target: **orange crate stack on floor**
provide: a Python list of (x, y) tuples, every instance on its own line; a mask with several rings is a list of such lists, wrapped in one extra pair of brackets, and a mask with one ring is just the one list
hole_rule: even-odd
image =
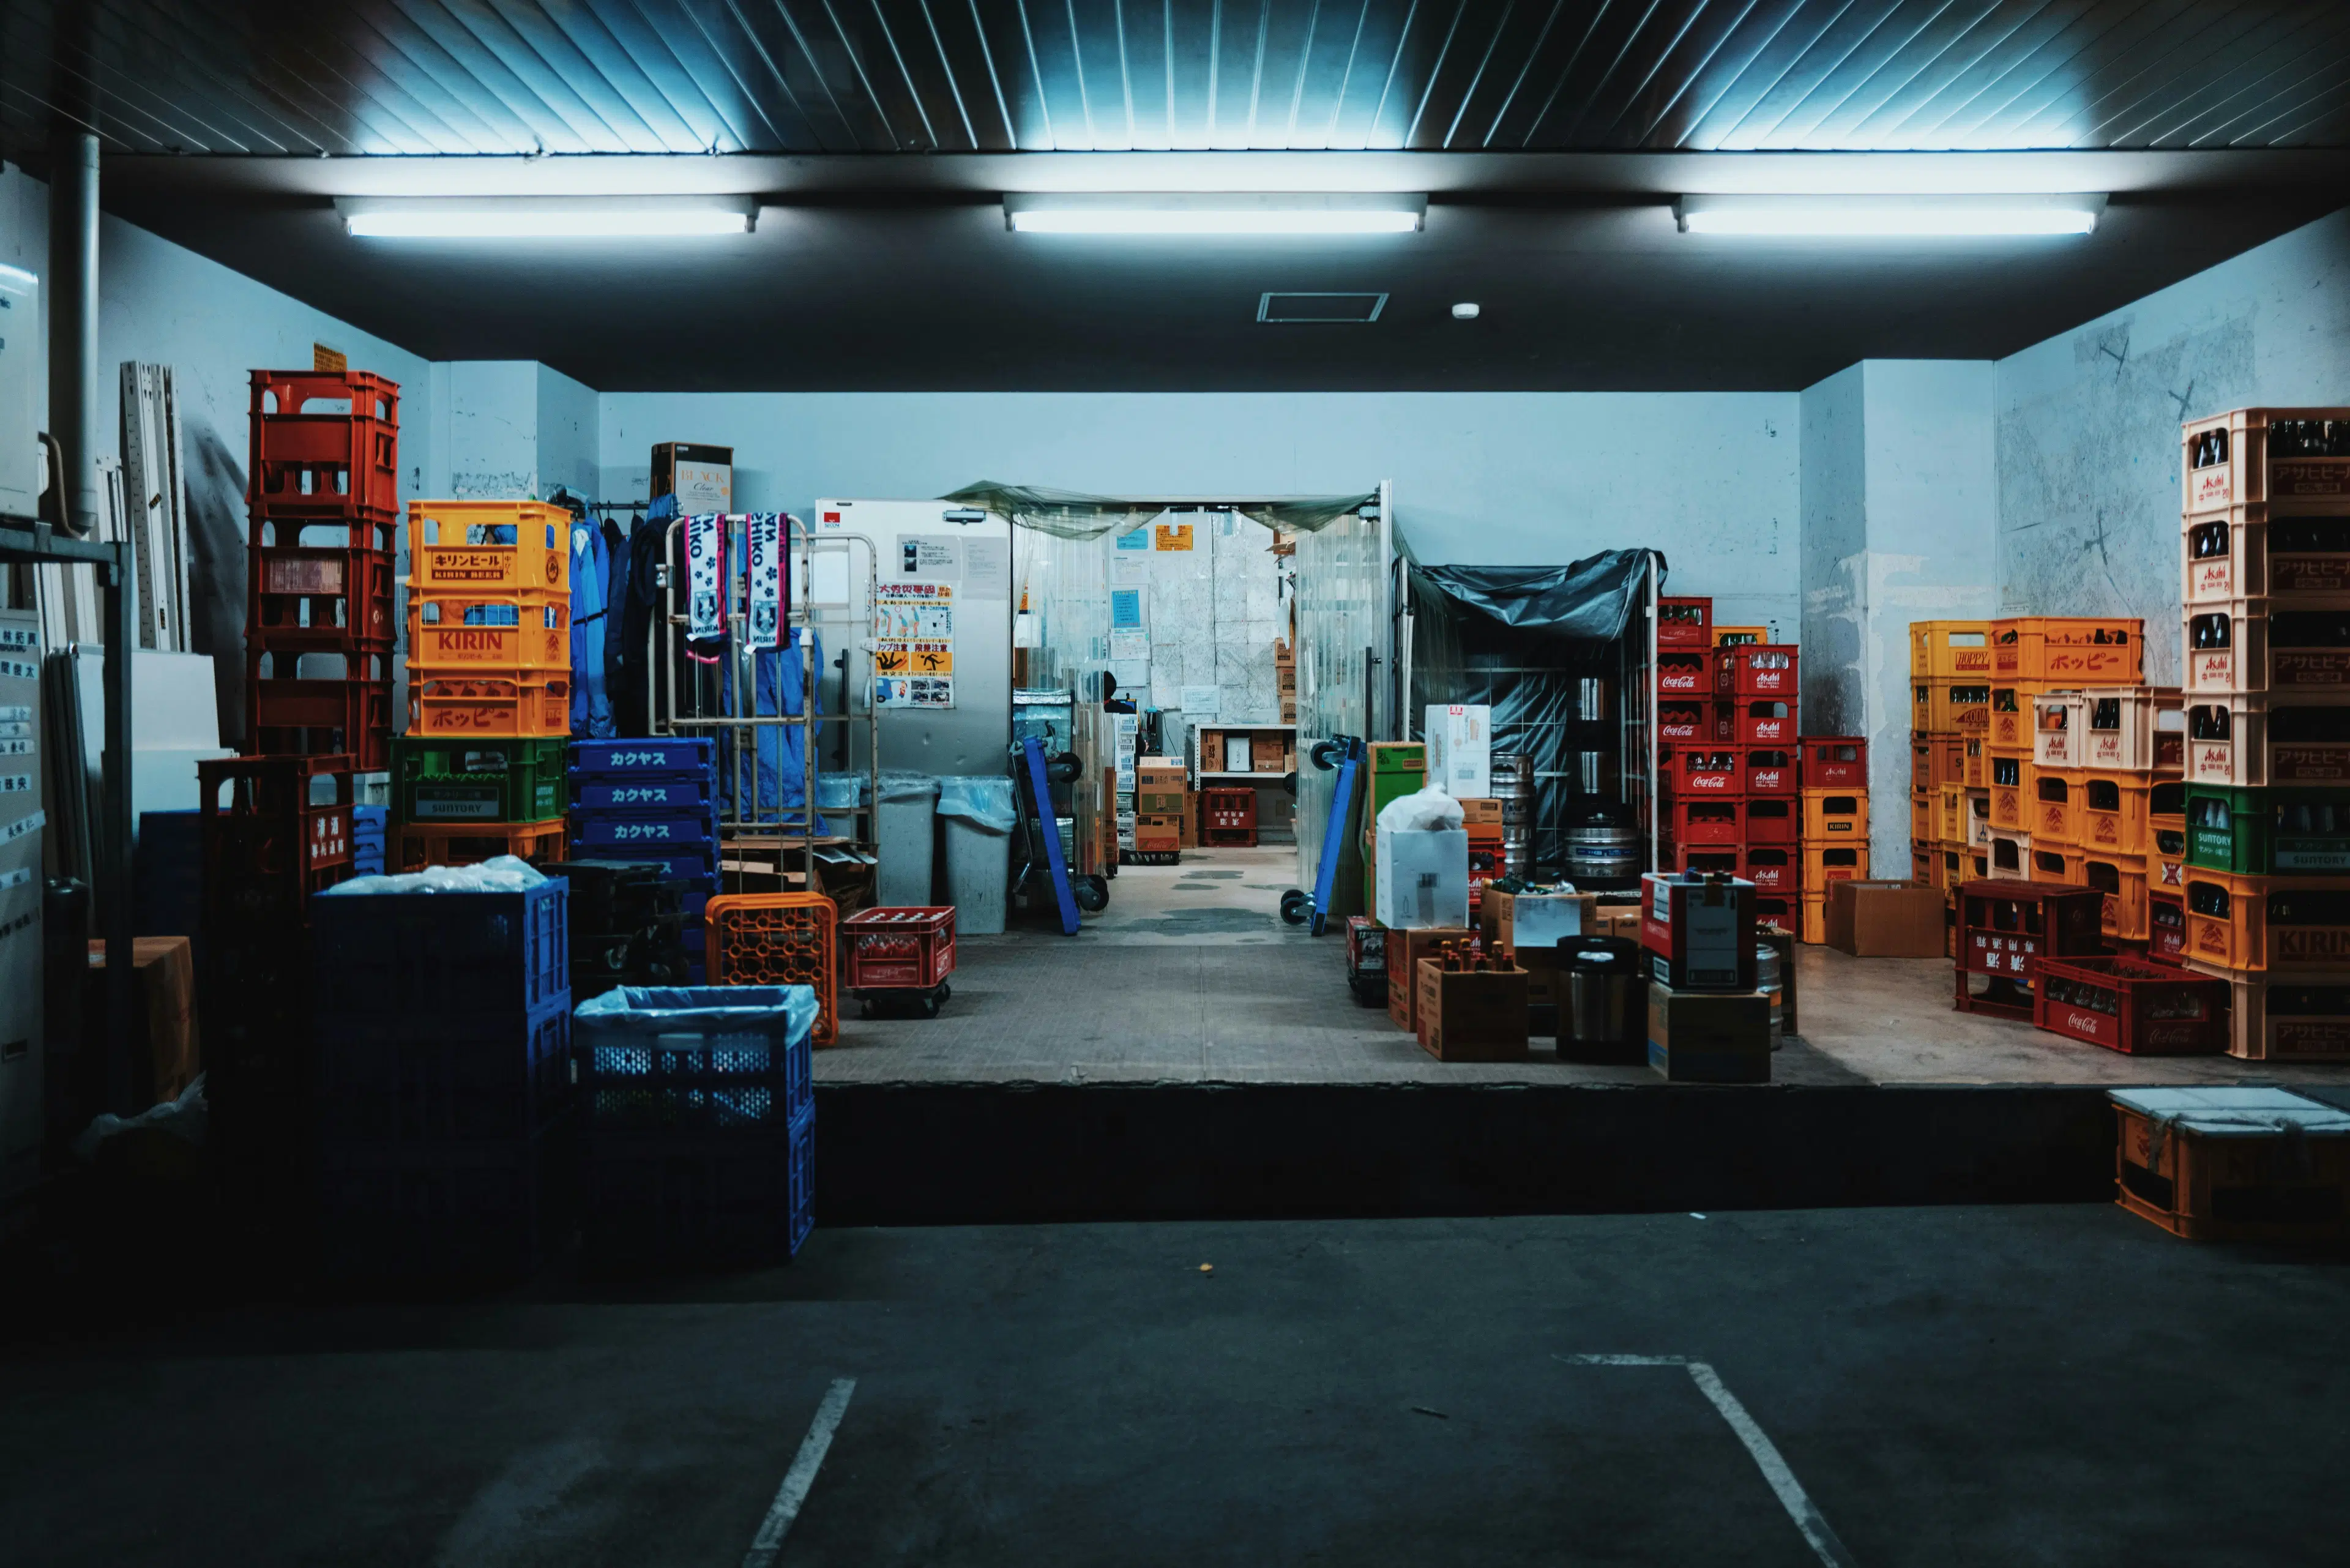
[(2236, 1056), (2264, 1060), (2350, 1060), (2350, 852), (2341, 827), (2350, 816), (2350, 409), (2246, 409), (2185, 422), (2181, 430), (2181, 650), (2186, 727), (2183, 815), (2172, 820), (2159, 803), (2150, 818), (2148, 919), (2159, 959), (2172, 944), (2189, 970), (2224, 983), (2228, 1001), (2227, 1048)]

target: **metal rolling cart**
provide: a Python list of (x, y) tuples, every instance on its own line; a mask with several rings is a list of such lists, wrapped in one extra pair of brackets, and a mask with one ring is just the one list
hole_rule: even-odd
[[(878, 866), (876, 808), (879, 797), (879, 712), (871, 700), (871, 617), (879, 575), (878, 546), (867, 535), (829, 531), (819, 537), (797, 517), (781, 514), (788, 559), (795, 563), (784, 609), (783, 638), (800, 649), (800, 713), (760, 713), (758, 660), (780, 651), (746, 646), (752, 614), (746, 576), (734, 571), (731, 539), (722, 585), (727, 636), (719, 652), (708, 659), (686, 651), (687, 617), (679, 605), (680, 542), (686, 518), (669, 524), (660, 577), (662, 607), (651, 632), (652, 727), (658, 734), (707, 735), (716, 740), (722, 791), (722, 885), (735, 891), (772, 857), (773, 875), (788, 878), (787, 861), (797, 851), (804, 888), (819, 888), (819, 862), (844, 871)], [(827, 724), (846, 742), (860, 722), (865, 730), (863, 767), (829, 769), (865, 774), (862, 799), (851, 807), (820, 807), (816, 783)], [(790, 761), (782, 737), (801, 727), (802, 815), (789, 822), (779, 800), (770, 808), (758, 790), (762, 732), (774, 731), (778, 767)], [(816, 562), (826, 555), (841, 556), (844, 581), (854, 582), (855, 550), (863, 547), (865, 594), (837, 602), (816, 599)], [(840, 711), (820, 714), (816, 701), (825, 678), (814, 655), (816, 638), (828, 632), (840, 661)], [(846, 815), (854, 831), (819, 835), (807, 831), (817, 815)], [(854, 748), (841, 746), (844, 763)]]

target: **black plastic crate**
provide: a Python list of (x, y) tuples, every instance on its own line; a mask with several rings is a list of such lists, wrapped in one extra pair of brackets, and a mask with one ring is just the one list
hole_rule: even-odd
[(813, 1228), (814, 1116), (812, 1106), (788, 1123), (773, 1123), (723, 1136), (590, 1132), (583, 1164), (582, 1262), (598, 1271), (754, 1265), (784, 1262), (794, 1256)]
[(569, 992), (567, 883), (559, 877), (524, 892), (340, 895), (316, 899), (311, 905), (317, 1007), (323, 1012), (414, 1018), (462, 1016), (497, 1010), (525, 1016)]
[(322, 1137), (336, 1143), (414, 1147), (528, 1138), (559, 1116), (572, 1099), (571, 1008), (566, 996), (519, 1020), (510, 1012), (424, 1017), (318, 1012), (312, 1032), (317, 1047), (318, 1124)]
[(666, 867), (660, 861), (577, 859), (556, 863), (546, 868), (548, 874), (563, 876), (570, 888), (567, 919), (572, 930), (611, 931), (627, 929), (661, 916), (681, 912), (682, 888), (666, 879)]

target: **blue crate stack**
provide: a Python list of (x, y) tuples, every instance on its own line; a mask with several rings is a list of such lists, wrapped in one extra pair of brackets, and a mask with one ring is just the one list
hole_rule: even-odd
[(328, 893), (311, 902), (320, 1218), (326, 1265), (337, 1274), (386, 1278), (518, 1277), (534, 1268), (564, 1232), (574, 1143), (567, 884), (558, 878), (518, 892)]
[(390, 808), (386, 806), (356, 805), (352, 811), (353, 833), (353, 876), (383, 875), (385, 868), (385, 856)]
[(662, 864), (667, 880), (681, 887), (685, 918), (683, 938), (691, 978), (698, 984), (704, 979), (704, 909), (709, 898), (719, 890), (719, 815), (714, 742), (707, 739), (650, 738), (625, 740), (579, 740), (573, 742), (568, 771), (571, 806), (568, 858)]
[(188, 936), (193, 948), (201, 948), (203, 918), (203, 834), (201, 812), (192, 810), (141, 812), (133, 861), (134, 933), (142, 936)]
[(807, 986), (619, 988), (582, 1003), (575, 1018), (584, 1126), (582, 1256), (591, 1268), (614, 1271), (776, 1262), (794, 1256), (813, 1228), (814, 1137), (811, 1039), (818, 1002)]

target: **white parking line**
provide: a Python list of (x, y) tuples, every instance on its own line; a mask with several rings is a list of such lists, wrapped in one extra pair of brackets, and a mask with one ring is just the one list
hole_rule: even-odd
[(848, 1404), (855, 1386), (854, 1378), (842, 1378), (832, 1382), (800, 1447), (743, 1563), (743, 1568), (772, 1568), (785, 1537), (805, 1501)]
[(1709, 1364), (1682, 1356), (1600, 1354), (1558, 1355), (1555, 1358), (1568, 1365), (1623, 1366), (1681, 1366), (1737, 1435), (1791, 1519), (1822, 1562), (1830, 1568), (1856, 1568), (1852, 1558), (1767, 1435)]

